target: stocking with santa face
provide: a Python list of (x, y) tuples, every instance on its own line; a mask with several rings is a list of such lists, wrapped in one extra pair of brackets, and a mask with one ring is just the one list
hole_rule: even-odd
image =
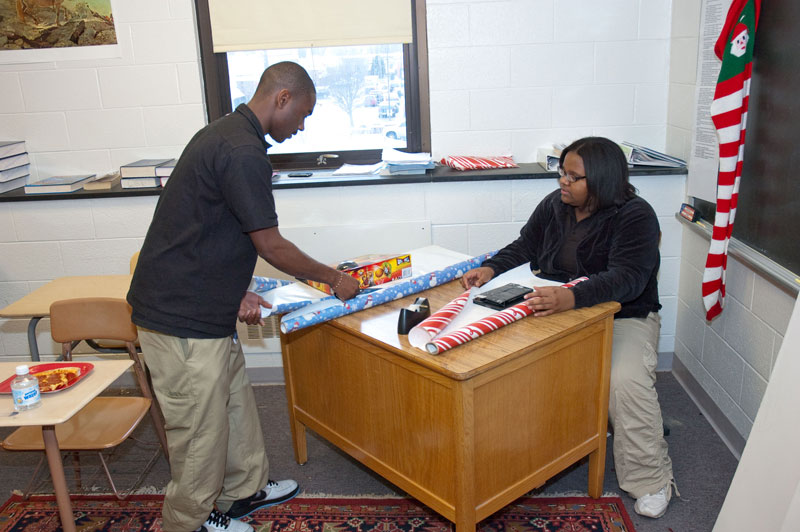
[(716, 213), (710, 246), (703, 276), (702, 293), (707, 319), (710, 320), (722, 312), (724, 301), (728, 243), (731, 237), (738, 198), (738, 192), (742, 169), (751, 76), (754, 38), (760, 9), (760, 0), (733, 0), (728, 13), (725, 24), (715, 47), (715, 52), (722, 62), (710, 113), (719, 138), (719, 168), (717, 188)]

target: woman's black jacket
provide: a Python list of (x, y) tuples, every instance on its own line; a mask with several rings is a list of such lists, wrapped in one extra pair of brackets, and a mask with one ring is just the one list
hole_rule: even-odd
[(538, 205), (520, 233), (520, 237), (482, 264), (494, 270), (497, 275), (529, 261), (532, 272), (540, 269), (539, 277), (566, 283), (574, 277), (588, 276), (588, 280), (580, 283), (571, 289), (575, 297), (575, 308), (588, 307), (601, 302), (614, 301), (621, 303), (621, 309), (614, 318), (646, 317), (649, 312), (657, 312), (661, 307), (658, 298), (657, 274), (660, 262), (659, 246), (660, 232), (657, 216), (650, 205), (643, 199), (637, 196), (620, 205), (600, 210), (581, 222), (590, 226), (586, 235), (577, 248), (577, 272), (568, 273), (553, 266), (565, 237), (567, 216), (572, 216), (573, 207), (562, 203), (559, 189), (550, 194)]

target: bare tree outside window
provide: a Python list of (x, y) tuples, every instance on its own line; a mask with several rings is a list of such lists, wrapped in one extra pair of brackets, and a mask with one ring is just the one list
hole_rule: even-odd
[(339, 65), (328, 70), (327, 76), (323, 81), (327, 85), (330, 95), (341, 108), (348, 114), (351, 128), (355, 128), (354, 115), (354, 109), (358, 96), (363, 93), (364, 83), (364, 79), (367, 74), (367, 67), (366, 63), (363, 59), (349, 58), (344, 58)]
[(274, 63), (287, 60), (299, 63), (307, 70), (314, 81), (317, 91), (317, 104), (313, 113), (306, 121), (306, 129), (285, 142), (273, 145), (269, 152), (273, 154), (304, 152), (327, 152), (339, 150), (379, 150), (385, 147), (401, 149), (407, 147), (404, 65), (402, 44), (390, 45), (373, 45), (244, 51), (227, 53), (231, 104), (232, 109), (251, 98), (263, 69)]

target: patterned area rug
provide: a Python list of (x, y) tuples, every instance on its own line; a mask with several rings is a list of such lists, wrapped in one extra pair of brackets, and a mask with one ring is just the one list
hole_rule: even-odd
[[(286, 503), (257, 511), (243, 519), (260, 532), (306, 531), (311, 532), (425, 532), (454, 531), (454, 525), (411, 498), (357, 498), (300, 496)], [(579, 497), (555, 498), (531, 498), (523, 497), (480, 523), (477, 529), (482, 532), (507, 531), (532, 532), (635, 532), (630, 520), (619, 497), (605, 497), (598, 499)], [(158, 495), (135, 495), (122, 502), (107, 496), (72, 496), (78, 531), (100, 532), (161, 531), (160, 507), (163, 497)], [(0, 532), (40, 532), (62, 530), (54, 496), (33, 496), (27, 501), (15, 495), (0, 508)]]

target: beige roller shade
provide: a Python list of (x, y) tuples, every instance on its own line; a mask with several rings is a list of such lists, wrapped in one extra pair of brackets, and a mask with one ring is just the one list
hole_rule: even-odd
[(412, 42), (411, 0), (208, 0), (214, 53), (234, 51), (285, 48), (296, 48)]

